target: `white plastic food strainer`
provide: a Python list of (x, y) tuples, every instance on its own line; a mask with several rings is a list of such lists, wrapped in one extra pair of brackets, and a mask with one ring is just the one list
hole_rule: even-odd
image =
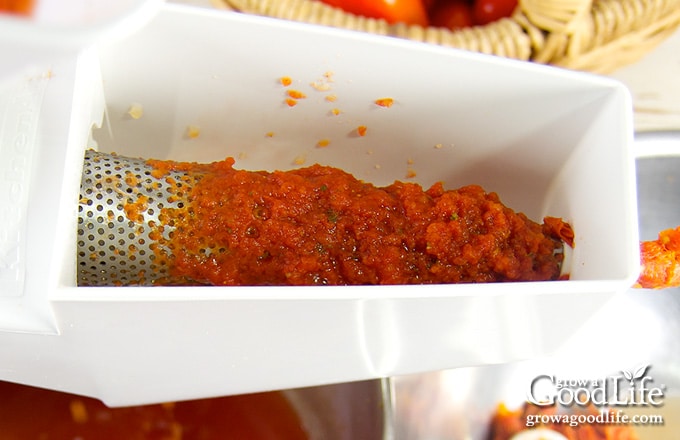
[[(614, 295), (632, 286), (639, 267), (631, 100), (624, 86), (606, 78), (389, 38), (234, 13), (167, 4), (134, 34), (84, 50), (16, 78), (0, 91), (0, 204), (6, 208), (0, 215), (0, 379), (98, 397), (111, 406), (128, 405), (335, 383), (458, 367), (506, 362), (550, 354)], [(572, 280), (555, 282), (414, 286), (225, 287), (183, 286), (78, 287), (78, 263), (90, 264), (92, 252), (121, 267), (110, 246), (144, 247), (141, 242), (108, 243), (105, 218), (119, 216), (114, 198), (82, 205), (80, 191), (86, 149), (122, 156), (200, 162), (237, 158), (237, 168), (252, 170), (288, 169), (315, 162), (338, 167), (379, 186), (408, 177), (426, 187), (440, 180), (449, 189), (473, 182), (498, 193), (505, 204), (539, 221), (545, 214), (565, 218), (576, 228), (576, 245), (570, 257)], [(79, 208), (102, 206), (102, 239), (78, 233)], [(308, 96), (292, 108), (285, 104), (286, 89), (279, 80), (285, 74)], [(128, 111), (133, 103), (143, 107), (143, 116), (134, 119)], [(394, 98), (391, 108), (375, 106), (375, 99)], [(127, 264), (116, 279), (139, 274)], [(330, 79), (328, 91), (313, 87), (320, 78)], [(199, 137), (186, 135), (189, 126), (201, 128)], [(353, 135), (360, 124), (368, 128), (366, 136)], [(321, 138), (332, 141), (324, 148), (316, 147)], [(87, 250), (79, 256), (79, 239)]]

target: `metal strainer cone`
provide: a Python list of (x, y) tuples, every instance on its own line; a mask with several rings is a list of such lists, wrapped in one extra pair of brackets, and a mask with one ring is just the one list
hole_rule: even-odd
[(155, 177), (153, 168), (143, 159), (128, 158), (90, 150), (86, 152), (80, 192), (77, 245), (78, 286), (152, 285), (163, 279), (165, 285), (173, 282), (168, 273), (169, 264), (172, 254), (165, 246), (173, 231), (172, 224), (164, 223), (162, 211), (166, 208), (182, 208), (188, 185), (184, 179), (185, 173), (174, 171), (164, 173), (162, 177)]

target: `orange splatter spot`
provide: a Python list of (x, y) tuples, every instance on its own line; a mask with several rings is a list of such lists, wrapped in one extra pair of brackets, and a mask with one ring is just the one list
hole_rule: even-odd
[(137, 186), (139, 183), (139, 181), (134, 172), (128, 171), (126, 171), (125, 175), (125, 179), (124, 179), (126, 184), (131, 187)]
[(293, 107), (298, 104), (296, 103), (298, 102), (296, 99), (288, 98), (285, 101), (285, 102), (289, 107)]
[(291, 78), (287, 76), (284, 76), (280, 78), (280, 83), (284, 86), (289, 86), (292, 84), (292, 80)]
[(317, 147), (321, 148), (326, 147), (330, 144), (330, 140), (328, 139), (322, 139), (317, 142)]
[(341, 110), (337, 109), (339, 108), (336, 108), (332, 109), (330, 113), (333, 115), (337, 116), (337, 115), (341, 114)]
[(144, 110), (142, 105), (137, 103), (133, 103), (129, 108), (127, 113), (130, 117), (134, 119), (139, 119), (143, 116)]
[(291, 89), (286, 92), (289, 97), (295, 99), (303, 99), (307, 97), (303, 92), (296, 90)]
[(333, 94), (330, 94), (326, 96), (325, 99), (327, 102), (335, 102), (337, 100), (337, 96)]
[(333, 79), (333, 72), (329, 72), (324, 73), (322, 78), (318, 80), (311, 83), (310, 85), (315, 89), (319, 91), (325, 91), (330, 90)]
[(330, 84), (322, 82), (317, 82), (319, 81), (310, 83), (311, 87), (312, 87), (318, 91), (325, 91), (330, 90), (331, 87)]
[(394, 102), (393, 98), (379, 98), (374, 101), (375, 104), (379, 106), (388, 108), (392, 106)]
[(142, 213), (146, 211), (149, 199), (147, 196), (139, 194), (136, 201), (126, 203), (123, 207), (125, 213), (127, 218), (132, 221), (139, 223), (143, 222), (144, 218)]
[(193, 125), (189, 125), (186, 130), (186, 136), (190, 139), (194, 139), (199, 137), (200, 135), (200, 128), (197, 126)]
[(358, 127), (357, 128), (356, 130), (358, 135), (362, 137), (366, 135), (367, 131), (367, 127), (363, 125), (362, 125)]

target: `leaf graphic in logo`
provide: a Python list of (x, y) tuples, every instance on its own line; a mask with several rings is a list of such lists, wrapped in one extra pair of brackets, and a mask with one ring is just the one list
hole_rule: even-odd
[(633, 375), (633, 379), (638, 379), (643, 377), (645, 373), (649, 366), (650, 365), (642, 365), (636, 369)]
[(622, 372), (627, 380), (632, 381), (633, 379), (633, 374), (625, 370), (622, 370)]
[(648, 367), (649, 369), (649, 365), (643, 365), (639, 367), (638, 367), (633, 374), (633, 378), (634, 379), (630, 381), (631, 385), (635, 379), (639, 379), (643, 376), (645, 375), (645, 370), (646, 372)]
[(632, 373), (626, 370), (622, 370), (622, 372), (625, 377), (630, 383), (631, 386), (633, 386), (636, 379), (639, 379), (643, 377), (645, 373), (649, 366), (650, 365), (642, 365), (634, 370), (634, 372)]

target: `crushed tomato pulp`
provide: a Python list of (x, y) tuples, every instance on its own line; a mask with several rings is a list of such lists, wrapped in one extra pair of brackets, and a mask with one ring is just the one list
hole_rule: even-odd
[(274, 438), (281, 440), (306, 440), (310, 438), (303, 424), (301, 416), (283, 392), (274, 391), (270, 392), (125, 407), (109, 408), (96, 399), (0, 381), (0, 439), (6, 440), (61, 439), (102, 440), (207, 440), (211, 439), (230, 440), (270, 440)]
[(155, 177), (160, 178), (172, 171), (183, 171), (190, 189), (181, 207), (163, 208), (163, 227), (173, 227), (170, 238), (161, 240), (157, 258), (168, 259), (173, 277), (207, 285), (326, 285), (444, 283), (553, 280), (560, 277), (562, 241), (558, 232), (570, 227), (560, 220), (541, 225), (504, 206), (495, 193), (488, 193), (476, 185), (446, 191), (440, 183), (426, 190), (417, 184), (397, 182), (385, 187), (377, 187), (336, 168), (318, 165), (287, 171), (248, 171), (235, 169), (233, 158), (209, 164), (199, 164), (149, 160)]
[(680, 287), (680, 225), (677, 228), (664, 230), (660, 232), (657, 240), (644, 241), (640, 243), (641, 263), (641, 272), (635, 287), (641, 288), (658, 289), (674, 287)]

